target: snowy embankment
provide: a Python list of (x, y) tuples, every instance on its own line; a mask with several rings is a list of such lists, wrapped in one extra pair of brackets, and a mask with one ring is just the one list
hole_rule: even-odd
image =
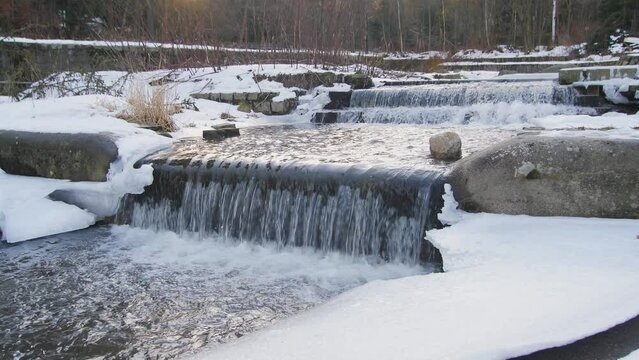
[(197, 355), (203, 359), (503, 359), (569, 343), (631, 319), (639, 314), (639, 306), (633, 299), (639, 296), (639, 268), (635, 265), (639, 252), (639, 221), (577, 218), (513, 216), (490, 214), (469, 214), (454, 209), (456, 205), (448, 193), (443, 219), (454, 224), (444, 229), (429, 232), (428, 237), (442, 252), (446, 272), (370, 283), (342, 295), (327, 304), (296, 317), (280, 322), (269, 329), (246, 337), (232, 344), (212, 349)]
[[(135, 162), (146, 155), (170, 145), (172, 140), (115, 117), (115, 112), (110, 112), (107, 108), (123, 106), (123, 100), (108, 96), (89, 96), (7, 103), (0, 105), (4, 117), (0, 121), (0, 129), (49, 133), (102, 133), (113, 137), (118, 148), (119, 157), (110, 167), (107, 182), (72, 182), (61, 180), (9, 175), (0, 171), (0, 227), (3, 233), (3, 239), (9, 242), (16, 242), (53, 234), (86, 228), (94, 223), (98, 218), (114, 214), (120, 197), (127, 193), (139, 193), (153, 181), (151, 166), (144, 166), (138, 169), (132, 168)], [(90, 204), (90, 211), (68, 204), (51, 200), (46, 197), (55, 190), (70, 190)]]
[(321, 109), (325, 103), (329, 102), (328, 96), (315, 96), (326, 93), (331, 88), (317, 87), (313, 93), (299, 98), (299, 105), (292, 115), (284, 116), (268, 116), (258, 113), (247, 113), (239, 111), (237, 105), (201, 99), (194, 99), (189, 96), (196, 93), (272, 92), (280, 94), (275, 100), (282, 100), (296, 97), (295, 88), (287, 88), (281, 83), (266, 79), (260, 80), (256, 76), (264, 77), (275, 76), (279, 74), (300, 74), (325, 71), (304, 66), (294, 66), (279, 64), (229, 66), (221, 70), (209, 68), (162, 70), (132, 73), (117, 71), (102, 71), (91, 74), (71, 73), (62, 73), (53, 75), (35, 84), (28, 90), (20, 94), (18, 98), (52, 98), (94, 94), (107, 94), (125, 99), (133, 87), (143, 86), (148, 92), (161, 87), (166, 89), (169, 100), (177, 104), (188, 101), (196, 107), (187, 107), (172, 117), (177, 129), (172, 135), (176, 138), (201, 136), (202, 130), (216, 124), (234, 122), (239, 128), (248, 126), (282, 124), (293, 122), (308, 122), (311, 118), (298, 115), (310, 115), (309, 111)]

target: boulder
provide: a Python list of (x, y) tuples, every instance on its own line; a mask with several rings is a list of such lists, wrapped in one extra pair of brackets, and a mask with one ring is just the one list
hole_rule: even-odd
[(460, 159), (462, 154), (462, 144), (461, 139), (457, 133), (453, 132), (446, 132), (433, 136), (429, 139), (430, 151), (433, 158), (441, 160), (451, 161)]
[(111, 165), (118, 157), (118, 148), (110, 137), (100, 134), (80, 134), (44, 133), (13, 131), (0, 131), (0, 168), (10, 174), (28, 176), (34, 176), (59, 179), (68, 179), (72, 181), (106, 181), (108, 172)]
[(461, 208), (468, 211), (543, 216), (568, 216), (622, 218), (639, 218), (639, 162), (636, 157), (639, 152), (639, 140), (603, 139), (571, 137), (519, 136), (478, 152), (459, 161), (449, 173), (449, 181), (453, 188), (454, 195)]
[(344, 78), (344, 83), (350, 85), (353, 90), (368, 89), (374, 87), (374, 84), (372, 78), (365, 74), (361, 73), (357, 73), (353, 74), (347, 75)]

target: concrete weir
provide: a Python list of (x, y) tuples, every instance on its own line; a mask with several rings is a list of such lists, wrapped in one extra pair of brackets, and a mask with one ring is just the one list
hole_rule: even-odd
[(442, 262), (439, 253), (424, 238), (425, 230), (440, 226), (436, 215), (442, 204), (443, 179), (440, 172), (424, 170), (396, 170), (355, 165), (283, 163), (233, 160), (211, 160), (205, 163), (189, 164), (154, 161), (154, 182), (143, 194), (127, 196), (121, 204), (116, 222), (138, 227), (160, 229), (204, 235), (215, 233), (243, 241), (275, 243), (279, 246), (298, 246), (313, 247), (323, 251), (337, 251), (353, 256), (371, 257), (387, 261), (412, 264)]

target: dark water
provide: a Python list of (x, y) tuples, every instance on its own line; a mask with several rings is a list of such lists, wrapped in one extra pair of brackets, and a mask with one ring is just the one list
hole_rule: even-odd
[(388, 279), (426, 272), (426, 268), (396, 264), (369, 264), (364, 259), (345, 256), (337, 253), (321, 253), (305, 248), (278, 248), (225, 240), (219, 237), (200, 238), (186, 234), (179, 236), (173, 233), (105, 226), (10, 246), (5, 244), (0, 245), (0, 358), (4, 359), (131, 358), (170, 358), (205, 345), (224, 342), (268, 325), (274, 321), (321, 303), (341, 292), (374, 279)]

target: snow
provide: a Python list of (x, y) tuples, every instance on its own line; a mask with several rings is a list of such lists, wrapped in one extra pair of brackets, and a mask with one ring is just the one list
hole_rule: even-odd
[(636, 350), (630, 354), (618, 360), (639, 360), (639, 350)]
[[(273, 100), (280, 101), (297, 97), (293, 88), (286, 88), (279, 82), (264, 80), (256, 82), (253, 76), (275, 76), (279, 74), (303, 74), (310, 71), (317, 72), (325, 71), (302, 66), (294, 66), (279, 64), (262, 64), (260, 65), (242, 65), (226, 67), (220, 71), (212, 68), (161, 70), (133, 73), (117, 71), (105, 71), (97, 72), (88, 77), (84, 74), (74, 73), (65, 73), (57, 74), (36, 84), (21, 94), (19, 98), (55, 98), (80, 94), (84, 95), (100, 93), (105, 93), (118, 97), (109, 101), (120, 105), (133, 86), (144, 86), (148, 92), (160, 86), (165, 86), (170, 98), (179, 103), (187, 99), (195, 104), (199, 111), (185, 109), (172, 117), (178, 129), (172, 135), (177, 138), (200, 136), (203, 129), (208, 128), (212, 125), (229, 122), (224, 117), (231, 116), (230, 120), (239, 127), (289, 123), (294, 122), (310, 122), (310, 115), (303, 105), (291, 116), (267, 116), (257, 113), (245, 113), (237, 111), (237, 106), (219, 102), (191, 98), (191, 94), (200, 93), (274, 92), (280, 94)], [(346, 91), (351, 88), (345, 84), (339, 84), (330, 90)], [(300, 103), (311, 101), (310, 97), (301, 97)], [(325, 92), (327, 88), (319, 91)]]
[(495, 77), (495, 79), (502, 80), (530, 81), (551, 80), (558, 80), (559, 75), (556, 71), (552, 73), (537, 73), (515, 74), (508, 74), (502, 75)]
[(635, 264), (639, 252), (639, 220), (513, 216), (492, 214), (473, 214), (458, 212), (455, 225), (441, 230), (431, 231), (426, 235), (443, 253), (445, 273), (407, 277), (396, 280), (372, 282), (341, 295), (324, 305), (275, 324), (267, 330), (249, 335), (232, 344), (210, 348), (196, 355), (200, 359), (392, 359), (502, 359), (526, 354), (549, 347), (564, 345), (631, 319), (639, 314), (639, 305), (631, 300), (639, 296), (639, 270)]
[(542, 127), (548, 130), (569, 129), (583, 128), (592, 129), (604, 129), (611, 128), (627, 130), (629, 132), (637, 132), (632, 128), (639, 127), (639, 115), (630, 115), (614, 112), (610, 112), (600, 116), (578, 115), (554, 115), (532, 119), (523, 127), (530, 126)]
[[(96, 218), (113, 215), (120, 197), (127, 193), (141, 193), (153, 180), (151, 167), (147, 165), (137, 169), (132, 166), (135, 162), (148, 154), (170, 146), (172, 140), (115, 117), (116, 109), (108, 110), (104, 105), (120, 107), (126, 106), (122, 100), (107, 96), (90, 95), (55, 99), (33, 100), (11, 103), (0, 104), (0, 110), (4, 116), (0, 121), (0, 129), (6, 130), (27, 131), (50, 133), (102, 133), (114, 138), (120, 156), (110, 167), (107, 182), (70, 182), (62, 180), (25, 177), (5, 174), (0, 174), (0, 218), (2, 218), (3, 239), (11, 243), (54, 234), (84, 228), (93, 224)], [(55, 190), (70, 190), (85, 209), (45, 198)]]
[(557, 46), (551, 49), (545, 46), (538, 46), (533, 51), (527, 52), (517, 49), (513, 49), (505, 45), (501, 45), (495, 50), (487, 52), (474, 49), (462, 50), (454, 54), (452, 58), (465, 59), (484, 59), (507, 58), (549, 57), (565, 57), (569, 56), (576, 51), (581, 54), (585, 54), (585, 49), (586, 43), (569, 46)]
[(49, 235), (82, 229), (94, 224), (96, 219), (95, 215), (78, 207), (64, 203), (47, 199), (48, 195), (59, 187), (63, 187), (67, 184), (62, 181), (54, 181), (47, 179), (25, 177), (0, 174), (0, 228), (3, 232), (3, 236), (8, 242), (13, 243)]

